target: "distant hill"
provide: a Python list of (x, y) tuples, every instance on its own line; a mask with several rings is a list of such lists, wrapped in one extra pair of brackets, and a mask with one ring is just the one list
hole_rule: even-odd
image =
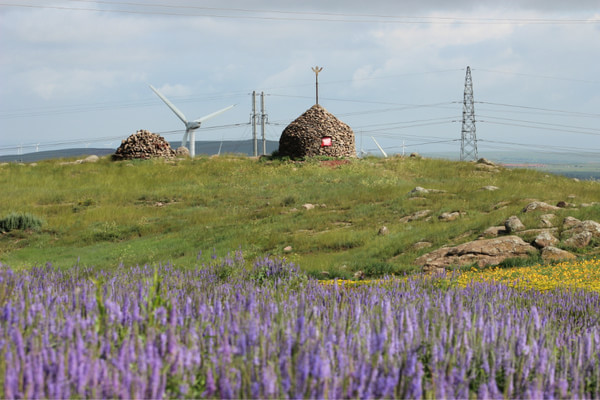
[[(82, 157), (90, 155), (96, 155), (101, 156), (113, 154), (117, 149), (103, 148), (71, 148), (69, 149), (64, 149), (36, 152), (19, 155), (10, 155), (0, 156), (0, 162), (22, 162), (26, 163), (54, 159), (63, 158)], [(196, 141), (196, 155), (210, 155), (231, 153), (253, 155), (253, 140), (244, 140), (242, 141)], [(266, 153), (270, 154), (279, 148), (279, 141), (266, 141)], [(182, 145), (180, 141), (170, 142), (172, 148), (175, 149)], [(258, 153), (262, 155), (262, 141), (258, 142)]]

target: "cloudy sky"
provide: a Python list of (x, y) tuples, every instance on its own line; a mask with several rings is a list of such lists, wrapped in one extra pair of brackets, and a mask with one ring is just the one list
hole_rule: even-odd
[(358, 150), (375, 151), (373, 137), (389, 152), (460, 152), (461, 125), (466, 66), (472, 70), (479, 155), (498, 150), (529, 151), (533, 153), (572, 152), (587, 160), (600, 159), (600, 3), (596, 0), (530, 0), (526, 1), (418, 0), (303, 0), (208, 1), (174, 0), (89, 1), (83, 0), (7, 0), (0, 3), (0, 154), (17, 154), (66, 147), (117, 147), (123, 139), (141, 128), (162, 134), (169, 140), (181, 140), (183, 125), (147, 86), (152, 83), (192, 120), (234, 103), (237, 107), (205, 123), (196, 135), (197, 140), (233, 140), (250, 138), (251, 91), (264, 92), (267, 117), (267, 139), (277, 140), (285, 126), (315, 103), (314, 66), (324, 67), (319, 76), (319, 103), (355, 130)]

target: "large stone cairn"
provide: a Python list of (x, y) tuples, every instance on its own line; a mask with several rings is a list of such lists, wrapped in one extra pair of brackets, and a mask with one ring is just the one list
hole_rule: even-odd
[(167, 141), (161, 136), (145, 130), (140, 130), (131, 135), (125, 140), (123, 140), (120, 146), (112, 157), (113, 160), (135, 159), (146, 159), (159, 157), (168, 158), (175, 157), (175, 152)]
[[(299, 158), (317, 156), (346, 157), (356, 157), (355, 139), (353, 130), (346, 124), (339, 120), (320, 105), (316, 104), (287, 126), (282, 133), (279, 143), (279, 154), (282, 156), (288, 156), (292, 158)], [(321, 147), (321, 142), (322, 138), (328, 136), (332, 138), (332, 146)]]

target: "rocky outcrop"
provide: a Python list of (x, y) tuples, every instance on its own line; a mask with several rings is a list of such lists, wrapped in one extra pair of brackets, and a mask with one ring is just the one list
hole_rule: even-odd
[(463, 212), (458, 211), (455, 211), (451, 212), (445, 212), (441, 214), (438, 216), (438, 220), (444, 222), (448, 222), (453, 221), (465, 215), (465, 213)]
[(478, 240), (466, 243), (453, 247), (444, 247), (424, 255), (415, 260), (416, 264), (423, 267), (423, 271), (431, 273), (442, 272), (447, 268), (451, 266), (462, 266), (474, 264), (481, 266), (498, 264), (507, 258), (522, 257), (527, 257), (532, 253), (537, 251), (534, 247), (527, 243), (517, 236), (512, 235), (491, 239)]
[(168, 142), (161, 136), (145, 130), (141, 130), (129, 136), (126, 140), (123, 140), (120, 146), (112, 157), (113, 160), (135, 159), (146, 159), (162, 157), (163, 158), (171, 158), (175, 156), (175, 153)]
[(593, 236), (592, 232), (588, 231), (582, 231), (584, 232), (577, 233), (565, 240), (564, 242), (566, 246), (574, 248), (583, 248), (589, 245)]
[(433, 212), (430, 210), (420, 210), (410, 215), (400, 218), (399, 222), (402, 223), (406, 223), (422, 219), (427, 217)]
[(570, 252), (551, 246), (549, 246), (542, 249), (541, 254), (541, 258), (545, 261), (558, 261), (565, 260), (574, 259), (577, 257)]
[[(600, 223), (590, 220), (585, 220), (587, 221), (578, 222), (573, 225), (569, 225), (569, 228), (563, 232), (562, 237), (567, 238), (577, 234), (585, 232), (588, 232), (593, 236), (591, 237), (600, 238)], [(563, 225), (564, 230), (566, 225)]]
[(544, 231), (539, 234), (535, 239), (533, 243), (536, 247), (540, 248), (544, 248), (550, 246), (554, 246), (559, 243), (559, 240), (555, 237), (548, 231)]
[[(292, 158), (300, 158), (318, 156), (347, 157), (356, 157), (355, 137), (354, 133), (350, 127), (338, 119), (321, 106), (316, 104), (287, 126), (282, 133), (279, 143), (279, 154), (282, 156), (288, 156)], [(326, 140), (323, 138), (330, 138)]]
[(535, 211), (551, 211), (560, 210), (560, 208), (555, 206), (553, 206), (544, 202), (536, 201), (530, 203), (521, 211), (524, 213)]
[(506, 230), (508, 234), (512, 233), (525, 230), (525, 226), (520, 220), (517, 216), (511, 216), (506, 220), (504, 225)]
[(434, 193), (447, 193), (443, 190), (433, 189), (428, 189), (418, 186), (409, 192), (411, 196), (427, 194)]

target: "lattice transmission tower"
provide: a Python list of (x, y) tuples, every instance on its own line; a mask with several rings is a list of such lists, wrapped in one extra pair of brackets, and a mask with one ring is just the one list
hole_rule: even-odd
[(474, 101), (472, 80), (470, 67), (467, 65), (464, 92), (461, 138), (461, 150), (460, 159), (461, 161), (478, 159), (477, 150), (477, 143), (475, 119)]

